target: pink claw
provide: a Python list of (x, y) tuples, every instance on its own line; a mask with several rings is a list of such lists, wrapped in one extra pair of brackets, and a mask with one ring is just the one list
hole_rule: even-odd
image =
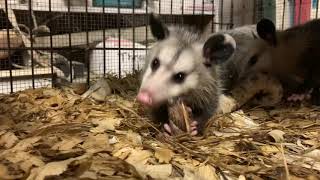
[(197, 126), (198, 124), (198, 122), (197, 121), (193, 121), (191, 124), (191, 126)]
[(303, 101), (306, 97), (306, 95), (304, 94), (293, 94), (286, 99), (289, 101), (294, 101), (292, 102)]
[(186, 109), (188, 113), (192, 113), (192, 109), (190, 107), (186, 107)]
[(197, 130), (197, 127), (195, 126), (191, 126), (191, 130)]
[(166, 131), (170, 134), (172, 134), (172, 131), (170, 126), (166, 123), (165, 125), (164, 123), (164, 127), (165, 131)]
[[(170, 123), (166, 123), (163, 125), (165, 132), (163, 133), (167, 136), (171, 136), (175, 134), (180, 132), (181, 130), (174, 124), (170, 121), (168, 122)], [(191, 134), (189, 135), (195, 136), (199, 133), (198, 132), (197, 128), (198, 122), (196, 121), (192, 121), (190, 124), (190, 128), (191, 128), (189, 133)]]
[(193, 136), (196, 136), (198, 133), (197, 128), (198, 122), (196, 121), (194, 121), (190, 124), (191, 128), (191, 133), (189, 133)]
[(198, 133), (198, 131), (197, 130), (193, 130), (191, 133), (192, 136), (196, 136)]

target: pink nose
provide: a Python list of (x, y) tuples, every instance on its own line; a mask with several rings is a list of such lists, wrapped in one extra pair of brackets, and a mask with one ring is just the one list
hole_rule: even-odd
[(145, 90), (141, 90), (138, 94), (136, 100), (137, 98), (137, 101), (144, 105), (148, 106), (152, 106), (152, 96), (150, 92)]

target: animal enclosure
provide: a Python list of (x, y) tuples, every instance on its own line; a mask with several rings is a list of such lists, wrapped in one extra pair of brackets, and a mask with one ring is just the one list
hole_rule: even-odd
[[(210, 32), (217, 32), (221, 30), (233, 28), (244, 25), (256, 23), (261, 17), (266, 17), (274, 21), (278, 29), (284, 29), (317, 17), (319, 4), (317, 0), (274, 0), (270, 1), (254, 0), (239, 1), (235, 0), (181, 0), (177, 1), (169, 0), (159, 0), (151, 2), (140, 0), (127, 1), (123, 0), (106, 1), (100, 0), (57, 0), (5, 0), (0, 3), (1, 8), (0, 17), (0, 67), (0, 76), (1, 80), (0, 93), (10, 93), (29, 88), (52, 86), (61, 81), (88, 83), (92, 80), (111, 74), (122, 77), (136, 70), (140, 70), (144, 63), (144, 57), (154, 41), (148, 25), (148, 14), (152, 11), (160, 15), (165, 23), (170, 24), (192, 25)], [(150, 8), (152, 3), (154, 7)]]

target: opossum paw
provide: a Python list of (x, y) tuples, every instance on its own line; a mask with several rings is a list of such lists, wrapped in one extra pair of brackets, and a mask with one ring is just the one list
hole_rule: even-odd
[(303, 93), (298, 94), (294, 93), (289, 96), (288, 98), (287, 96), (287, 101), (296, 102), (300, 102), (302, 101), (311, 99), (312, 101), (313, 94), (312, 96), (313, 92), (311, 89), (310, 91)]
[(194, 136), (198, 135), (198, 130), (197, 125), (198, 127), (198, 122), (197, 121), (193, 121), (190, 125), (190, 133), (193, 137)]
[(219, 98), (218, 108), (217, 110), (217, 114), (224, 114), (229, 113), (237, 109), (238, 107), (238, 105), (235, 99), (230, 96), (222, 95)]
[(164, 129), (167, 133), (172, 134), (172, 131), (170, 126), (168, 125), (170, 124), (165, 123), (164, 125)]
[[(167, 133), (169, 135), (176, 135), (181, 134), (184, 132), (178, 128), (175, 124), (170, 121), (169, 123), (165, 123), (163, 126), (166, 134)], [(194, 136), (198, 135), (198, 130), (197, 125), (198, 127), (198, 122), (196, 121), (194, 121), (190, 123), (190, 131), (187, 133), (190, 133), (190, 135)]]
[(188, 113), (192, 113), (192, 109), (188, 106), (185, 106), (186, 110)]
[(308, 97), (304, 94), (294, 94), (290, 95), (287, 99), (287, 101), (294, 102), (298, 102), (302, 101)]
[(163, 127), (164, 127), (165, 132), (169, 134), (170, 135), (177, 135), (182, 133), (183, 131), (176, 126), (172, 121), (169, 121), (169, 123), (165, 123)]

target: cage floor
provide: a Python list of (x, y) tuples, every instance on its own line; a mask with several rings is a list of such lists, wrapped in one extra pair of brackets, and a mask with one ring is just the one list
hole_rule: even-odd
[(0, 179), (84, 179), (88, 180), (95, 179), (210, 179), (284, 179), (288, 178), (293, 179), (320, 179), (320, 113), (318, 109), (303, 107), (277, 107), (271, 111), (258, 108), (247, 110), (242, 110), (213, 119), (209, 124), (204, 137), (192, 137), (185, 135), (169, 138), (165, 138), (155, 125), (148, 119), (143, 110), (134, 100), (134, 95), (125, 98), (112, 94), (106, 103), (98, 103), (88, 99), (83, 99), (69, 89), (60, 90), (56, 89), (43, 88), (34, 90), (28, 90), (10, 95), (0, 96)]

